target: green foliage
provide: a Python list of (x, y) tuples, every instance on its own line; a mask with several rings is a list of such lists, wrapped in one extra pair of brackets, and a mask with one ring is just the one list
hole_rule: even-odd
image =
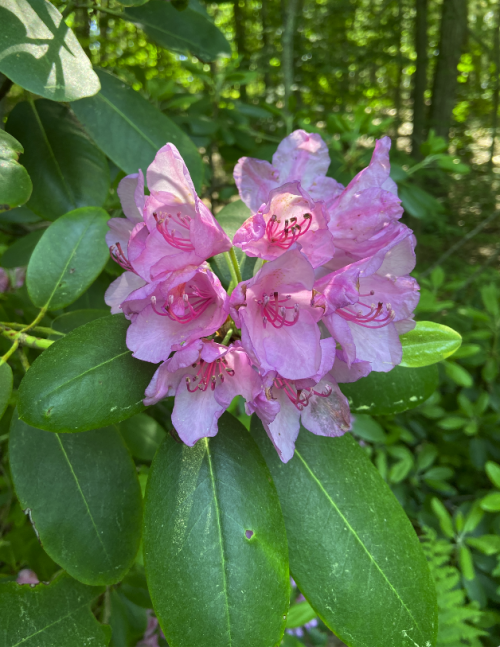
[(17, 162), (19, 154), (23, 153), (23, 147), (16, 139), (7, 133), (0, 131), (0, 211), (3, 211), (14, 208), (23, 204), (29, 199), (32, 191), (32, 184), (26, 169)]

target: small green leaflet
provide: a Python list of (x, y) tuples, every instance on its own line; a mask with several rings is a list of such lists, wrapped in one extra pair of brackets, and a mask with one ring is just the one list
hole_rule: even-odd
[(403, 349), (403, 358), (400, 366), (415, 368), (427, 366), (438, 362), (452, 355), (461, 345), (462, 339), (459, 333), (447, 326), (432, 322), (417, 322), (416, 326), (413, 330), (403, 334), (400, 338)]

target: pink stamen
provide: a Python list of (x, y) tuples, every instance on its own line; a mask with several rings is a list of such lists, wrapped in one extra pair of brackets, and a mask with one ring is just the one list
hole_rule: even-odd
[(393, 321), (395, 317), (395, 312), (389, 303), (386, 304), (386, 311), (385, 316), (383, 310), (383, 303), (379, 302), (376, 307), (374, 303), (370, 306), (360, 302), (355, 304), (369, 309), (368, 313), (364, 314), (360, 311), (354, 313), (349, 310), (340, 308), (335, 311), (345, 320), (370, 329), (375, 329), (384, 327)]
[[(261, 299), (256, 301), (261, 307), (262, 318), (264, 329), (269, 321), (274, 328), (281, 328), (284, 326), (291, 326), (298, 322), (299, 316), (299, 303), (292, 306), (281, 305), (287, 303), (291, 299), (291, 295), (286, 295), (284, 299), (279, 299), (279, 292), (273, 292), (273, 299), (264, 292)], [(293, 320), (287, 320), (287, 310), (293, 310)]]
[[(186, 376), (186, 386), (189, 392), (193, 393), (199, 390), (205, 392), (209, 387), (213, 392), (217, 385), (217, 379), (219, 378), (222, 384), (226, 375), (234, 377), (235, 371), (227, 366), (227, 360), (224, 358), (220, 358), (212, 362), (207, 364), (204, 360), (200, 359), (197, 363), (193, 364), (193, 369), (199, 364), (199, 368), (197, 374), (192, 378)], [(194, 387), (191, 389), (191, 382), (194, 382)]]
[(119, 242), (118, 242), (110, 247), (110, 252), (111, 258), (121, 266), (124, 270), (135, 272), (130, 262), (125, 255)]
[(303, 215), (303, 219), (301, 223), (297, 223), (297, 218), (293, 217), (285, 220), (283, 228), (280, 230), (281, 221), (273, 213), (266, 226), (266, 231), (267, 237), (270, 243), (279, 247), (285, 250), (289, 249), (294, 242), (301, 236), (305, 235), (309, 229), (312, 223), (312, 216), (309, 212)]
[[(155, 296), (151, 296), (151, 302), (154, 312), (161, 316), (167, 316), (172, 320), (182, 324), (190, 323), (202, 315), (209, 306), (213, 303), (214, 297), (209, 293), (200, 289), (196, 286), (188, 286), (189, 293), (184, 291), (176, 298), (173, 294), (169, 294), (163, 305), (163, 309), (157, 309), (157, 300)], [(179, 315), (174, 312), (174, 305), (181, 305), (184, 309), (183, 314)]]
[(299, 411), (302, 411), (309, 403), (314, 394), (320, 397), (327, 397), (332, 393), (332, 389), (328, 384), (326, 387), (326, 392), (320, 392), (311, 387), (298, 390), (293, 382), (280, 376), (278, 376), (273, 383), (278, 389), (282, 389), (290, 400)]
[[(168, 214), (164, 217), (160, 213), (160, 218), (156, 212), (152, 214), (157, 224), (157, 228), (167, 243), (173, 247), (185, 252), (195, 251), (189, 235), (190, 231), (190, 224), (191, 218), (188, 216), (183, 216), (180, 212), (175, 216)], [(178, 234), (175, 228), (168, 228), (169, 225), (176, 225), (186, 230), (188, 234), (188, 237), (183, 237)]]

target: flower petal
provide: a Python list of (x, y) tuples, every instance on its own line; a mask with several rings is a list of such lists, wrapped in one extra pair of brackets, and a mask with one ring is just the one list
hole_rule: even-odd
[(144, 178), (141, 170), (136, 174), (132, 174), (127, 176), (121, 180), (118, 186), (117, 191), (122, 207), (123, 212), (128, 220), (136, 224), (143, 221), (142, 209), (144, 206)]
[(130, 294), (137, 289), (141, 288), (145, 285), (145, 281), (135, 273), (128, 271), (126, 271), (114, 281), (110, 285), (106, 291), (104, 299), (106, 304), (111, 307), (111, 314), (116, 314), (121, 312), (121, 305)]
[(331, 389), (330, 395), (323, 397), (314, 395), (307, 406), (302, 410), (301, 418), (303, 426), (311, 432), (317, 435), (332, 437), (337, 437), (342, 435), (351, 429), (351, 416), (348, 401), (332, 378), (326, 376), (315, 388), (316, 391), (323, 392), (327, 388)]
[(327, 146), (319, 134), (313, 133), (308, 133), (303, 130), (296, 130), (289, 135), (280, 143), (276, 152), (273, 156), (273, 166), (279, 170), (279, 185), (292, 181), (300, 181), (304, 188), (308, 189), (318, 177), (326, 176), (330, 163), (330, 159)]
[(158, 192), (168, 193), (173, 197), (173, 201), (182, 204), (195, 204), (198, 200), (191, 177), (182, 157), (174, 144), (168, 143), (158, 151), (153, 162), (152, 162), (147, 171), (147, 181), (149, 190), (153, 195)]
[(235, 182), (242, 200), (249, 208), (253, 214), (257, 213), (263, 203), (267, 202), (270, 191), (278, 186), (278, 178), (279, 174), (269, 162), (253, 158), (243, 157), (237, 163), (234, 170), (234, 176)]

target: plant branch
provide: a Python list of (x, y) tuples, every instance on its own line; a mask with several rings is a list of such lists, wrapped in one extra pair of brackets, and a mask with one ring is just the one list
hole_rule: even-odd
[[(30, 328), (34, 332), (43, 335), (57, 335), (64, 336), (65, 334), (48, 327), (34, 326)], [(0, 326), (8, 327), (14, 330), (25, 330), (25, 324), (21, 324), (16, 322), (0, 322)]]
[[(42, 339), (29, 335), (22, 331), (17, 331), (10, 329), (6, 326), (0, 325), (0, 335), (14, 342), (13, 344), (15, 351), (19, 345), (25, 346), (36, 349), (43, 350), (51, 346), (54, 342), (50, 340)], [(11, 348), (8, 352), (9, 357), (14, 352)]]

